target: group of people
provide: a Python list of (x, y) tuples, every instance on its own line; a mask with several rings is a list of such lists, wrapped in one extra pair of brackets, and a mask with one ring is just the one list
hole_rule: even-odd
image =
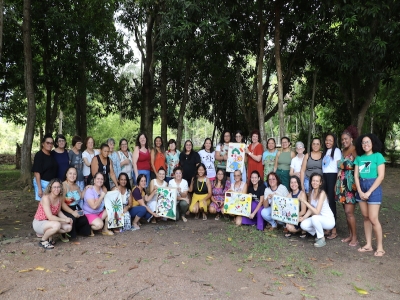
[[(243, 133), (239, 130), (235, 132), (223, 131), (215, 150), (211, 138), (206, 138), (200, 151), (196, 152), (191, 141), (187, 140), (182, 151), (178, 151), (175, 139), (169, 139), (166, 148), (161, 137), (156, 137), (151, 149), (145, 132), (138, 134), (133, 152), (128, 149), (128, 140), (123, 138), (119, 142), (119, 150), (115, 151), (115, 139), (109, 138), (97, 151), (93, 137), (87, 137), (84, 142), (86, 150), (81, 152), (82, 140), (79, 136), (72, 137), (72, 148), (68, 151), (65, 137), (59, 133), (54, 140), (50, 134), (43, 137), (41, 150), (35, 155), (32, 171), (34, 176), (35, 199), (40, 201), (33, 225), (37, 235), (42, 238), (39, 244), (46, 249), (54, 248), (53, 234), (60, 233), (60, 239), (66, 242), (77, 235), (94, 236), (94, 231), (99, 230), (105, 235), (114, 235), (115, 231), (107, 229), (107, 212), (104, 207), (104, 198), (107, 191), (118, 190), (122, 194), (125, 219), (123, 229), (139, 230), (141, 220), (156, 223), (159, 218), (156, 212), (157, 187), (177, 187), (176, 219), (187, 223), (187, 215), (193, 213), (197, 219), (207, 220), (209, 213), (214, 214), (217, 221), (224, 213), (225, 192), (231, 191), (252, 195), (251, 213), (248, 217), (232, 216), (236, 225), (255, 225), (258, 230), (275, 230), (282, 225), (287, 237), (298, 232), (302, 238), (309, 234), (315, 236), (315, 247), (326, 246), (326, 239), (336, 239), (337, 202), (343, 203), (349, 234), (342, 242), (354, 247), (358, 245), (354, 212), (357, 201), (363, 214), (366, 244), (357, 250), (361, 252), (372, 251), (372, 229), (375, 233), (377, 245), (375, 256), (383, 256), (382, 229), (378, 218), (382, 195), (381, 183), (385, 172), (385, 160), (380, 152), (381, 144), (376, 135), (368, 134), (357, 137), (357, 129), (351, 125), (341, 134), (342, 152), (338, 148), (335, 134), (326, 134), (323, 146), (320, 138), (313, 138), (310, 152), (304, 155), (304, 144), (298, 141), (293, 152), (289, 137), (281, 137), (281, 149), (277, 149), (275, 139), (267, 139), (267, 148), (264, 152), (259, 131), (255, 129), (250, 135), (250, 143), (245, 149), (247, 164), (240, 170), (227, 172), (229, 143), (244, 143)], [(271, 203), (274, 195), (299, 199), (300, 204), (299, 225), (279, 224), (272, 218)]]

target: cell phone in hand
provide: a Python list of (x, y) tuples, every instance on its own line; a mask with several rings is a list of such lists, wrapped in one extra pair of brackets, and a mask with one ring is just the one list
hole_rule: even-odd
[(85, 213), (81, 210), (79, 210), (78, 213), (78, 215), (83, 216), (84, 214)]

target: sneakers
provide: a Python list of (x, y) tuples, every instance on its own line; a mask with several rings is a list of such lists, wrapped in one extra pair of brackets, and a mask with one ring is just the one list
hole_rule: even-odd
[(316, 239), (316, 243), (315, 241), (314, 246), (319, 248), (320, 247), (324, 247), (326, 244), (325, 240), (323, 237), (321, 238)]

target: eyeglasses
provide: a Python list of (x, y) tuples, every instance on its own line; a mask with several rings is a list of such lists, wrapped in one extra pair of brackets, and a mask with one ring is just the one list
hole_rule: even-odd
[(45, 144), (49, 145), (53, 145), (55, 143), (53, 142), (47, 142), (46, 140)]
[(63, 139), (58, 139), (58, 143), (64, 143), (67, 142)]
[(371, 141), (366, 141), (362, 142), (362, 145), (367, 145), (371, 144)]

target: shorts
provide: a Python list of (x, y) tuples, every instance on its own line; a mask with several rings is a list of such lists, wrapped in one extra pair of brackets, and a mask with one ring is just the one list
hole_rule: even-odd
[(44, 234), (44, 228), (49, 221), (50, 220), (43, 220), (41, 221), (34, 219), (32, 225), (32, 226), (34, 230), (37, 234), (42, 235)]
[[(382, 187), (378, 186), (371, 194), (368, 200), (366, 201), (360, 199), (358, 192), (355, 194), (356, 200), (357, 202), (361, 202), (363, 201), (368, 203), (369, 204), (375, 204), (380, 205), (382, 202)], [(366, 179), (359, 178), (360, 186), (360, 187), (363, 192), (367, 192), (373, 184), (375, 182), (376, 178)]]
[[(33, 183), (35, 195), (35, 200), (40, 201), (41, 199), (41, 197), (39, 197), (38, 190), (39, 192), (37, 182), (36, 183), (36, 178), (33, 178)], [(49, 183), (49, 181), (41, 180), (40, 179), (42, 191), (44, 194), (44, 190), (45, 190)]]
[(88, 222), (91, 226), (93, 222), (96, 218), (98, 218), (102, 219), (102, 218), (104, 211), (101, 212), (96, 214), (87, 214), (85, 213), (86, 218), (88, 219)]

